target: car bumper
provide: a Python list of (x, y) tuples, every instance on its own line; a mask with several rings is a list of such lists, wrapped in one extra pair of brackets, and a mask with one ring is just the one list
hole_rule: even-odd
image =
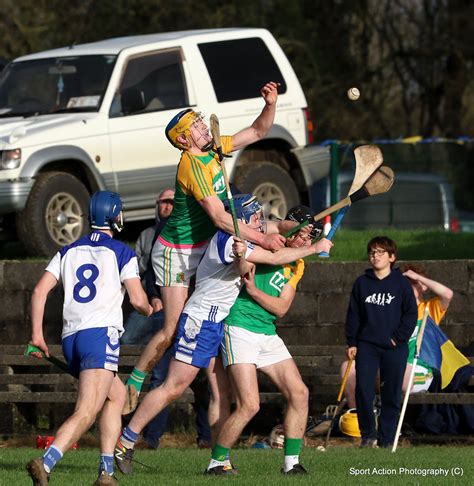
[(34, 179), (25, 179), (17, 181), (0, 181), (0, 214), (5, 214), (22, 210), (25, 207), (29, 194), (34, 183)]
[(315, 145), (311, 145), (304, 147), (298, 147), (291, 150), (298, 160), (304, 176), (307, 187), (311, 187), (317, 181), (329, 175), (331, 158), (330, 147), (323, 147)]

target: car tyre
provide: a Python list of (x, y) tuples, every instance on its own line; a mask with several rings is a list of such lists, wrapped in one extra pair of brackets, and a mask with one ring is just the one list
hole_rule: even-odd
[(269, 162), (249, 162), (243, 167), (238, 167), (236, 171), (235, 180), (235, 184), (239, 191), (243, 193), (250, 193), (255, 195), (264, 208), (265, 217), (269, 219), (283, 219), (286, 215), (289, 209), (300, 203), (300, 197), (295, 183), (288, 172), (276, 164)]
[(90, 196), (85, 186), (77, 178), (70, 174), (56, 171), (42, 173), (38, 175), (29, 196), (25, 208), (17, 215), (17, 230), (18, 236), (28, 254), (38, 256), (50, 257), (60, 248), (75, 241), (88, 231), (87, 215)]

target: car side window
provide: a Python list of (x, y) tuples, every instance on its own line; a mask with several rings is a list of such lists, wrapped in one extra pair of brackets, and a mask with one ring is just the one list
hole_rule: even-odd
[(188, 106), (188, 99), (182, 63), (182, 57), (180, 49), (168, 49), (157, 52), (142, 54), (131, 58), (126, 65), (119, 88), (114, 97), (110, 112), (110, 117), (119, 117), (158, 111), (181, 108)]
[(259, 98), (261, 87), (270, 80), (280, 83), (278, 90), (279, 94), (284, 94), (287, 89), (286, 83), (280, 70), (271, 53), (262, 38), (247, 38), (216, 42), (202, 43), (198, 46), (207, 68), (216, 94), (217, 100), (221, 102), (235, 101), (244, 99)]

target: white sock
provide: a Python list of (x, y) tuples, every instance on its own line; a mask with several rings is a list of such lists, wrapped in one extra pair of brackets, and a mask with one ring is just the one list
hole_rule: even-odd
[(208, 470), (218, 466), (225, 466), (225, 461), (219, 461), (211, 458), (208, 468)]
[(285, 454), (284, 459), (284, 472), (287, 472), (292, 469), (294, 465), (299, 464), (299, 455), (290, 456)]

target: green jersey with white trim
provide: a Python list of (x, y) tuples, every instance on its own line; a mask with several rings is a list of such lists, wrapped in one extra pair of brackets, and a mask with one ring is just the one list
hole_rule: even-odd
[[(275, 324), (276, 316), (265, 309), (252, 298), (248, 293), (244, 286), (224, 323), (230, 326), (237, 326), (258, 334), (274, 335), (277, 334)], [(296, 263), (281, 266), (261, 265), (257, 265), (255, 275), (255, 286), (260, 290), (273, 297), (279, 297), (283, 288), (287, 283), (291, 283), (295, 288), (304, 271), (304, 261), (299, 259)]]
[[(160, 234), (160, 241), (167, 246), (178, 247), (192, 247), (206, 242), (216, 233), (216, 228), (199, 203), (199, 201), (209, 196), (215, 195), (223, 201), (226, 197), (225, 184), (222, 171), (217, 154), (211, 151), (206, 156), (196, 156), (183, 151), (178, 167), (175, 186), (174, 208), (164, 228)], [(229, 154), (232, 150), (232, 136), (226, 136), (221, 139), (223, 152)]]

